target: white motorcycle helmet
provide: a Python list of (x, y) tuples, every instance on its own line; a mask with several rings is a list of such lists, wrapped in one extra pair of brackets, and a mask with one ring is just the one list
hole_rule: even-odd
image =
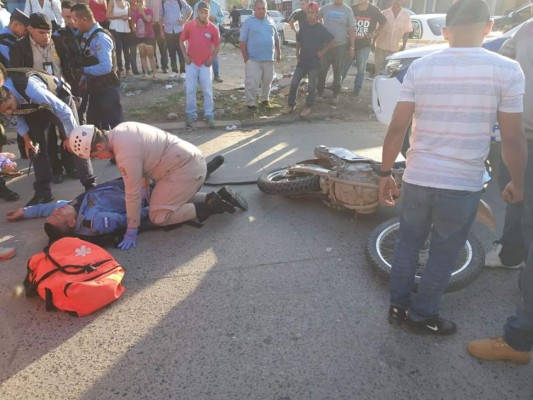
[(85, 159), (90, 159), (91, 149), (91, 145), (95, 130), (94, 125), (82, 125), (73, 129), (69, 137), (69, 143), (73, 153), (79, 157)]

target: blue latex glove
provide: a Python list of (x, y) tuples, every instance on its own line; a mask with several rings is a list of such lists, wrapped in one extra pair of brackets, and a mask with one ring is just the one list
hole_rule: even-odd
[(122, 241), (118, 244), (118, 248), (124, 250), (128, 250), (128, 249), (136, 247), (136, 241), (137, 237), (138, 229), (133, 229), (129, 228), (126, 232)]

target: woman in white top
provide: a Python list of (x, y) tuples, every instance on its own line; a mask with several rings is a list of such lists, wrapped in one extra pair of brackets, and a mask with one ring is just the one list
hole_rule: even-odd
[(63, 20), (61, 14), (61, 7), (60, 0), (26, 0), (24, 11), (25, 14), (28, 15), (35, 13), (42, 13), (46, 14), (52, 23), (53, 32), (61, 26), (63, 25)]
[[(132, 35), (129, 23), (131, 16), (130, 6), (128, 2), (124, 0), (110, 0), (107, 7), (107, 17), (110, 22), (109, 28), (115, 39), (117, 65), (120, 75), (123, 76), (125, 67), (127, 75), (132, 75), (131, 68), (130, 51)], [(122, 52), (124, 55), (124, 65), (122, 61)]]

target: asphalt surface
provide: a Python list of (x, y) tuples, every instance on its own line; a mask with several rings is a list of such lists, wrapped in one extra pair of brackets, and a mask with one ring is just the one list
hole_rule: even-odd
[[(149, 232), (139, 235), (137, 248), (131, 251), (109, 250), (126, 269), (124, 297), (89, 317), (75, 318), (60, 312), (46, 312), (42, 299), (25, 297), (16, 291), (24, 278), (26, 261), (46, 244), (42, 219), (0, 224), (0, 245), (16, 247), (18, 256), (0, 264), (0, 399), (270, 399), (274, 400), (319, 399), (533, 399), (533, 367), (475, 361), (466, 352), (466, 344), (473, 339), (499, 335), (504, 322), (519, 301), (516, 271), (486, 270), (469, 288), (444, 296), (440, 314), (457, 322), (459, 329), (453, 337), (439, 338), (411, 335), (387, 324), (388, 285), (370, 268), (365, 256), (365, 243), (373, 229), (397, 211), (381, 209), (374, 215), (362, 216), (333, 210), (314, 200), (281, 198), (262, 194), (255, 185), (232, 186), (248, 199), (249, 212), (213, 216), (201, 229), (187, 226), (168, 232)], [(303, 123), (229, 132), (222, 129), (177, 133), (201, 148), (207, 158), (222, 153), (228, 161), (210, 177), (212, 182), (255, 180), (258, 173), (312, 157), (312, 149), (319, 144), (344, 147), (378, 159), (386, 128), (375, 122), (344, 123), (331, 121), (322, 123)], [(26, 203), (32, 196), (32, 175), (15, 179), (8, 185), (21, 194), (21, 200), (14, 204), (0, 201), (0, 214)], [(68, 180), (52, 187), (56, 199), (70, 199), (82, 189), (78, 181)], [(118, 176), (117, 168), (106, 162), (94, 162), (101, 182)], [(476, 224), (475, 230), (487, 248), (497, 235)], [(503, 207), (492, 188), (487, 195), (501, 224)]]

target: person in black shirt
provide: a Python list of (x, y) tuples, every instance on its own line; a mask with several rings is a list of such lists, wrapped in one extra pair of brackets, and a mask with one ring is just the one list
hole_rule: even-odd
[[(355, 54), (354, 61), (356, 62), (357, 74), (354, 83), (353, 95), (358, 96), (364, 80), (364, 75), (371, 48), (372, 37), (376, 35), (383, 27), (388, 22), (386, 18), (376, 6), (368, 3), (368, 0), (360, 0), (358, 4), (352, 5), (352, 9), (354, 14), (355, 24), (355, 40), (354, 44), (355, 50)], [(343, 76), (343, 80), (345, 79), (352, 62), (346, 62), (344, 67)], [(376, 29), (377, 24), (379, 24), (379, 28)]]
[(230, 13), (231, 20), (230, 27), (233, 28), (239, 28), (240, 26), (241, 19), (241, 15), (236, 6), (233, 6), (233, 8), (231, 12)]
[(289, 114), (294, 112), (296, 104), (296, 96), (300, 81), (308, 74), (308, 92), (306, 100), (306, 106), (299, 116), (303, 117), (307, 117), (310, 113), (315, 100), (317, 89), (318, 75), (320, 67), (320, 60), (334, 44), (333, 36), (322, 24), (318, 23), (318, 11), (319, 7), (317, 3), (312, 2), (307, 5), (307, 19), (306, 23), (300, 25), (300, 29), (297, 35), (297, 45), (296, 54), (298, 62), (291, 81), (290, 93), (288, 100), (288, 105), (283, 114)]
[(298, 32), (297, 31), (295, 27), (295, 23), (298, 22), (299, 28), (300, 29), (303, 24), (307, 23), (307, 14), (306, 12), (309, 1), (310, 0), (301, 0), (300, 3), (300, 9), (295, 10), (290, 16), (287, 21), (294, 32)]

